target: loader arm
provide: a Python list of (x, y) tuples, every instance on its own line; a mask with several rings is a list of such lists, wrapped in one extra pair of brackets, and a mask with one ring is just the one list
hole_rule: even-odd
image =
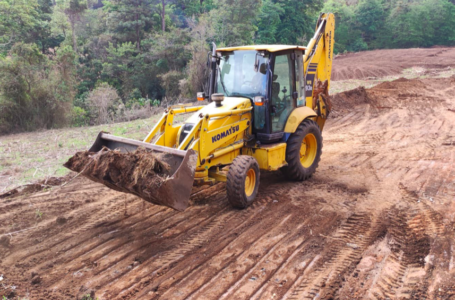
[(328, 94), (332, 68), (335, 22), (335, 18), (333, 14), (329, 13), (322, 13), (319, 18), (316, 25), (316, 31), (313, 37), (308, 44), (307, 48), (303, 56), (305, 87), (305, 93), (306, 105), (316, 111), (317, 115), (316, 121), (322, 130), (326, 119), (330, 111), (331, 106)]

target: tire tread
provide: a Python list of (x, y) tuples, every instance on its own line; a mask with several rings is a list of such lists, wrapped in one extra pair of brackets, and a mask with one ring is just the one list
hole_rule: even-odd
[[(227, 177), (226, 187), (227, 195), (228, 199), (232, 206), (239, 208), (245, 208), (249, 206), (253, 201), (257, 193), (259, 182), (259, 175), (260, 177), (259, 167), (256, 161), (253, 157), (245, 155), (240, 155), (235, 158), (230, 166)], [(247, 171), (253, 166), (256, 170), (257, 185), (253, 193), (249, 200), (245, 193), (244, 188), (245, 179)]]
[[(316, 170), (318, 166), (322, 152), (322, 136), (319, 127), (315, 121), (307, 119), (301, 123), (293, 134), (288, 138), (286, 152), (286, 161), (288, 165), (282, 168), (284, 175), (289, 179), (299, 181), (303, 181), (309, 179)], [(302, 141), (305, 135), (310, 132), (316, 128), (318, 133), (316, 137), (316, 140), (320, 139), (320, 142), (315, 159), (312, 165), (308, 168), (304, 168), (301, 164), (299, 155)]]

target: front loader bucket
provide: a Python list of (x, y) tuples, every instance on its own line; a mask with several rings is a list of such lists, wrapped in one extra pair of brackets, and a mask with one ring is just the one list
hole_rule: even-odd
[(193, 184), (195, 170), (197, 162), (197, 153), (192, 149), (185, 151), (151, 144), (129, 139), (114, 136), (104, 132), (100, 132), (95, 142), (88, 151), (78, 152), (66, 162), (64, 166), (94, 181), (99, 182), (114, 190), (134, 194), (147, 201), (155, 204), (162, 205), (181, 211), (187, 208)]

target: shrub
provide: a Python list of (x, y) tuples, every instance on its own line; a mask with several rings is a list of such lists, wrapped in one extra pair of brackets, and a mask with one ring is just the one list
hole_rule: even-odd
[(88, 114), (87, 111), (80, 107), (75, 106), (73, 107), (72, 116), (72, 125), (78, 127), (85, 126), (83, 125), (88, 125), (90, 119)]
[(179, 84), (180, 80), (184, 78), (184, 76), (181, 72), (175, 71), (170, 71), (167, 73), (159, 76), (162, 82), (162, 85), (166, 92), (165, 93), (166, 98), (172, 102), (178, 99), (175, 99), (180, 96), (181, 91), (180, 90), (180, 86)]
[(160, 100), (156, 99), (155, 98), (152, 102), (151, 100), (151, 105), (154, 107), (159, 107), (161, 103)]
[(128, 109), (135, 109), (143, 107), (150, 106), (151, 101), (149, 99), (145, 98), (138, 98), (136, 99), (132, 99), (128, 100), (125, 106)]
[(122, 103), (118, 94), (115, 88), (111, 87), (108, 83), (100, 83), (94, 90), (90, 92), (87, 98), (88, 103), (90, 108), (90, 117), (91, 123), (99, 124), (103, 124), (108, 123), (114, 120), (114, 118), (118, 111), (118, 108)]
[(0, 59), (0, 125), (3, 133), (15, 131), (29, 131), (44, 128), (53, 128), (65, 126), (71, 121), (72, 101), (74, 96), (75, 68), (74, 62), (75, 58), (74, 52), (68, 46), (57, 50), (57, 54), (50, 59), (41, 53), (35, 44), (16, 43), (11, 49), (8, 56)]
[(361, 51), (368, 50), (368, 46), (360, 36), (359, 38), (355, 40), (351, 46), (352, 51), (356, 52)]

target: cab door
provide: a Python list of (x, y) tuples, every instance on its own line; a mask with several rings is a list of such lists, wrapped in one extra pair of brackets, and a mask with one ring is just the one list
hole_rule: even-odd
[(278, 133), (283, 132), (288, 117), (297, 104), (296, 89), (295, 62), (295, 51), (285, 51), (275, 55), (273, 63), (273, 73), (271, 85), (270, 113), (271, 125), (271, 133)]
[(284, 129), (288, 118), (290, 114), (296, 107), (305, 105), (305, 94), (303, 64), (303, 54), (301, 50), (289, 50), (273, 53), (270, 59), (271, 69), (272, 73), (268, 77), (268, 95), (267, 104), (264, 109), (258, 110), (261, 114), (265, 113), (267, 122), (262, 131), (256, 130), (256, 137), (262, 142), (276, 142), (284, 138)]

